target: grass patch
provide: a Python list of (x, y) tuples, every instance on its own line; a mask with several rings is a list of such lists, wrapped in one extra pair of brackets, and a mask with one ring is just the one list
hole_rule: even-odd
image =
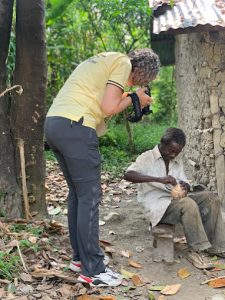
[(56, 161), (56, 158), (54, 154), (51, 150), (45, 150), (45, 159), (51, 161)]
[(31, 225), (33, 224), (12, 224), (10, 227), (10, 231), (13, 232), (20, 233), (24, 231), (24, 232), (29, 233), (35, 236), (38, 236), (42, 234), (44, 230), (44, 228), (43, 227), (35, 226)]
[(0, 252), (0, 278), (2, 279), (6, 279), (12, 281), (14, 278), (18, 276), (20, 272), (22, 267), (19, 256), (14, 254), (10, 254), (2, 252)]

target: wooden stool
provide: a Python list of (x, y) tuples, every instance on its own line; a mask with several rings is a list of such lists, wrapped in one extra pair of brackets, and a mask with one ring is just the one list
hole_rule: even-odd
[(164, 224), (158, 224), (157, 226), (152, 229), (151, 233), (152, 233), (154, 238), (153, 243), (153, 261), (157, 262), (161, 262), (164, 261), (168, 263), (173, 263), (174, 261), (174, 244), (173, 240), (174, 236), (174, 232), (175, 230), (174, 225)]

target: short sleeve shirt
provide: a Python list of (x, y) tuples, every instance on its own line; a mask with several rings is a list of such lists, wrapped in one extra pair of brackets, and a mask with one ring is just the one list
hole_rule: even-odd
[(128, 56), (117, 52), (104, 52), (90, 58), (80, 64), (70, 76), (63, 86), (54, 100), (47, 115), (48, 116), (60, 116), (68, 118), (77, 122), (82, 116), (84, 119), (83, 125), (96, 129), (97, 126), (104, 120), (105, 116), (101, 109), (101, 103), (104, 93), (107, 84), (114, 84), (124, 90), (131, 72), (131, 63)]
[[(183, 168), (183, 163), (181, 158), (177, 157), (173, 160), (170, 161), (169, 168), (169, 172), (167, 175), (165, 164), (157, 145), (153, 149), (145, 152), (139, 156), (136, 160), (127, 170), (128, 171), (132, 170), (143, 174), (155, 177), (162, 177), (170, 175), (174, 177), (178, 180), (188, 181), (185, 175)], [(146, 211), (146, 215), (151, 223), (152, 227), (154, 227), (160, 221), (166, 210), (171, 202), (172, 198), (168, 190), (165, 185), (157, 182), (150, 182), (148, 183), (142, 183), (138, 184), (138, 201), (143, 204)]]

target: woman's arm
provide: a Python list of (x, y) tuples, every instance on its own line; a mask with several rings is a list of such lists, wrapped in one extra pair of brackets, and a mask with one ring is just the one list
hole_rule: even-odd
[[(103, 98), (101, 105), (101, 108), (103, 112), (106, 116), (111, 116), (119, 113), (125, 110), (132, 102), (131, 97), (128, 95), (127, 97), (123, 97), (123, 93), (122, 89), (116, 86), (111, 84), (107, 84)], [(150, 104), (152, 100), (152, 98), (150, 97), (145, 93), (146, 89), (144, 86), (143, 88), (139, 88), (136, 92), (138, 96), (140, 101), (141, 107), (145, 107), (145, 106)]]

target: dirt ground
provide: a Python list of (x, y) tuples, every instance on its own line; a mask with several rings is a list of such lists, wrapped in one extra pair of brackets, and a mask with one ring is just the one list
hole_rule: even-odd
[[(110, 257), (110, 267), (124, 274), (124, 270), (135, 274), (139, 274), (145, 284), (142, 286), (135, 286), (130, 279), (124, 279), (123, 285), (117, 288), (105, 288), (102, 294), (109, 295), (114, 295), (117, 300), (134, 299), (140, 300), (149, 299), (157, 299), (161, 300), (165, 299), (176, 300), (211, 300), (220, 300), (225, 299), (225, 288), (219, 288), (215, 289), (205, 284), (200, 284), (212, 277), (225, 276), (225, 271), (223, 267), (225, 263), (222, 259), (214, 262), (222, 266), (220, 270), (209, 272), (198, 270), (184, 257), (188, 247), (185, 243), (181, 243), (182, 239), (175, 243), (175, 262), (172, 264), (153, 262), (152, 251), (153, 253), (153, 239), (148, 229), (148, 225), (144, 215), (143, 208), (136, 202), (136, 186), (132, 184), (120, 179), (112, 181), (107, 174), (103, 174), (102, 179), (103, 199), (100, 208), (100, 239), (107, 242), (104, 246), (105, 251)], [(174, 295), (166, 296), (162, 296), (159, 291), (154, 291), (152, 298), (149, 295), (152, 286), (160, 286), (173, 285), (180, 284), (182, 288)], [(178, 275), (178, 270), (185, 268), (190, 275), (186, 279), (181, 279)], [(181, 238), (183, 235), (181, 227), (176, 228), (177, 237)], [(129, 260), (138, 264), (140, 268), (133, 267)], [(66, 222), (65, 215), (62, 219)]]
[[(187, 250), (181, 227), (176, 228), (177, 239), (175, 245), (175, 262), (171, 264), (153, 262), (153, 238), (149, 232), (143, 209), (136, 201), (136, 186), (119, 178), (112, 180), (109, 174), (102, 174), (102, 182), (103, 198), (100, 207), (100, 242), (103, 249), (110, 258), (109, 266), (123, 275), (124, 279), (121, 286), (113, 288), (92, 288), (77, 282), (78, 275), (68, 270), (68, 265), (72, 255), (69, 241), (67, 223), (67, 204), (66, 197), (68, 192), (66, 183), (56, 163), (47, 164), (47, 172), (46, 185), (47, 193), (46, 197), (50, 219), (30, 222), (28, 228), (32, 227), (30, 233), (26, 230), (15, 234), (11, 232), (11, 228), (9, 223), (0, 222), (0, 233), (2, 238), (0, 248), (7, 250), (13, 254), (18, 246), (17, 240), (29, 240), (31, 245), (22, 252), (23, 257), (27, 270), (23, 269), (13, 281), (2, 280), (0, 276), (0, 300), (35, 300), (39, 299), (46, 300), (132, 300), (225, 300), (225, 288), (213, 288), (206, 283), (201, 284), (210, 279), (225, 276), (225, 261), (213, 259), (217, 268), (210, 272), (197, 269), (189, 263), (185, 257)], [(164, 286), (169, 286), (172, 295), (162, 295)], [(42, 228), (41, 232), (37, 237), (32, 234), (35, 228)], [(180, 285), (179, 290), (175, 293), (174, 286)], [(225, 279), (221, 284), (225, 286)], [(185, 275), (183, 280), (181, 275)]]
[[(225, 275), (225, 271), (210, 272), (206, 274), (201, 270), (196, 269), (185, 257), (187, 246), (186, 244), (175, 243), (175, 262), (171, 264), (153, 262), (152, 251), (153, 253), (153, 239), (148, 229), (148, 225), (145, 219), (143, 210), (136, 200), (136, 192), (134, 188), (133, 194), (127, 195), (126, 190), (118, 196), (105, 193), (103, 199), (103, 203), (101, 207), (101, 219), (111, 212), (115, 212), (119, 214), (118, 219), (109, 221), (103, 226), (101, 226), (101, 239), (113, 242), (113, 247), (116, 251), (113, 255), (111, 262), (113, 267), (118, 271), (123, 268), (131, 272), (137, 273), (142, 275), (148, 279), (150, 283), (141, 288), (139, 287), (123, 296), (117, 299), (149, 299), (149, 286), (160, 285), (166, 285), (181, 284), (181, 287), (177, 294), (165, 297), (172, 300), (203, 300), (215, 299), (225, 299), (224, 294), (224, 288), (214, 289), (206, 284), (202, 285), (201, 283), (207, 280), (212, 276), (221, 276)], [(133, 266), (129, 266), (128, 259), (118, 254), (125, 250), (129, 251), (133, 253), (132, 260), (141, 264), (143, 268), (134, 270)], [(180, 268), (185, 268), (190, 272), (190, 276), (181, 280), (177, 273)], [(176, 230), (176, 234), (178, 238), (183, 236), (180, 226)], [(160, 293), (155, 292), (156, 300), (160, 295)], [(222, 260), (216, 263), (224, 264)], [(129, 185), (126, 189), (130, 190)], [(120, 184), (124, 184), (123, 180)]]

